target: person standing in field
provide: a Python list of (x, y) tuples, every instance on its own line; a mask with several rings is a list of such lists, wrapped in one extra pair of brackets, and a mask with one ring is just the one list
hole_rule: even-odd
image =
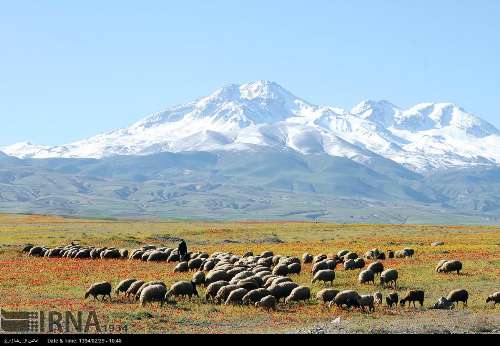
[(181, 262), (186, 260), (185, 258), (187, 254), (187, 246), (184, 240), (182, 238), (181, 241), (178, 246), (178, 250)]

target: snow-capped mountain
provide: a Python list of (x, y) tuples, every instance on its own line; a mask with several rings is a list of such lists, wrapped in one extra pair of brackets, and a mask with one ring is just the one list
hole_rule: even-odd
[(269, 81), (257, 81), (249, 84), (225, 86), (207, 97), (151, 115), (127, 128), (120, 129), (68, 144), (54, 147), (21, 143), (1, 148), (6, 154), (22, 158), (47, 158), (54, 157), (77, 158), (100, 158), (118, 155), (145, 155), (162, 152), (206, 151), (227, 150), (256, 150), (260, 147), (277, 147), (290, 148), (303, 154), (325, 153), (332, 156), (345, 157), (361, 163), (372, 158), (381, 156), (420, 172), (453, 167), (500, 164), (500, 133), (494, 126), (451, 103), (423, 103), (405, 110), (385, 101), (364, 101), (349, 111), (339, 108), (313, 105), (297, 97), (277, 84)]

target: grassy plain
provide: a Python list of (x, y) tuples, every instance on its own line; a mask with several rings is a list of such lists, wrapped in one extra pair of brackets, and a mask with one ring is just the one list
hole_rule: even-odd
[[(0, 306), (6, 310), (96, 311), (102, 324), (126, 326), (130, 333), (206, 333), (343, 332), (500, 332), (500, 306), (485, 305), (486, 296), (500, 289), (500, 228), (494, 227), (409, 225), (346, 225), (294, 222), (199, 222), (165, 221), (103, 220), (74, 219), (52, 216), (22, 215), (0, 215)], [(288, 305), (281, 304), (276, 312), (268, 313), (253, 307), (214, 305), (201, 299), (179, 302), (162, 307), (152, 306), (143, 307), (120, 298), (114, 298), (112, 302), (97, 302), (83, 299), (86, 288), (94, 282), (108, 280), (114, 285), (123, 279), (131, 277), (144, 280), (162, 280), (168, 285), (176, 281), (190, 279), (192, 273), (172, 273), (174, 264), (121, 260), (89, 260), (30, 258), (20, 253), (20, 247), (26, 243), (50, 246), (65, 245), (72, 241), (87, 245), (134, 248), (146, 244), (175, 246), (178, 238), (185, 238), (190, 251), (230, 251), (236, 254), (272, 250), (276, 254), (301, 256), (306, 251), (314, 254), (336, 252), (344, 248), (362, 254), (370, 248), (378, 247), (383, 250), (413, 247), (416, 253), (412, 259), (393, 259), (384, 261), (385, 268), (396, 268), (400, 274), (398, 290), (401, 296), (407, 289), (424, 289), (426, 293), (425, 308), (399, 307), (391, 310), (384, 306), (377, 306), (374, 313), (369, 314), (354, 310), (326, 309), (314, 299), (307, 303)], [(455, 288), (466, 288), (470, 294), (468, 308), (451, 311), (438, 311), (428, 309), (437, 299)], [(358, 271), (345, 271), (338, 266), (334, 287), (340, 289), (355, 289), (362, 293), (372, 293), (379, 290), (385, 295), (390, 291), (377, 286), (357, 284)], [(439, 259), (460, 259), (464, 264), (463, 275), (447, 275), (435, 273), (434, 269)], [(319, 284), (311, 285), (310, 265), (304, 265), (300, 276), (292, 276), (294, 281), (312, 287), (313, 296), (326, 285)], [(443, 240), (446, 245), (431, 247), (431, 242)]]

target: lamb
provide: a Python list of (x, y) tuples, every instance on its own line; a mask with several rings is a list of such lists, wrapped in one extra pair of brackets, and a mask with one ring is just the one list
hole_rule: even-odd
[(321, 270), (316, 273), (313, 278), (312, 281), (313, 285), (316, 281), (330, 282), (330, 285), (333, 285), (333, 281), (335, 278), (335, 273), (333, 270), (327, 269), (325, 270)]
[(447, 261), (442, 264), (437, 270), (440, 273), (448, 273), (456, 271), (458, 275), (459, 274), (462, 269), (462, 262), (461, 262), (457, 260), (453, 260), (451, 261)]
[(486, 303), (493, 302), (495, 307), (497, 303), (500, 303), (500, 291), (498, 292), (496, 292), (488, 296), (486, 300)]
[(189, 281), (180, 281), (171, 285), (170, 289), (165, 293), (165, 300), (169, 301), (168, 300), (170, 296), (180, 297), (184, 297), (188, 296), (191, 299), (193, 295), (199, 297), (196, 287), (196, 286), (193, 282)]
[(135, 296), (135, 295), (139, 289), (145, 282), (140, 280), (138, 281), (133, 282), (127, 290), (125, 294), (126, 298), (130, 298), (130, 296)]
[(463, 307), (467, 306), (467, 302), (469, 297), (469, 294), (467, 290), (463, 289), (458, 289), (450, 292), (447, 297), (446, 297), (448, 301), (456, 303), (458, 307), (458, 302), (463, 302)]
[(174, 273), (179, 272), (187, 272), (189, 271), (188, 262), (179, 262), (175, 267), (173, 271)]
[(115, 289), (115, 294), (118, 296), (120, 292), (127, 292), (127, 291), (133, 283), (137, 281), (136, 279), (126, 279), (119, 282)]
[(244, 288), (237, 288), (230, 293), (225, 302), (225, 305), (236, 304), (242, 304), (242, 300), (244, 296), (248, 293), (248, 290)]
[(358, 280), (360, 284), (364, 284), (368, 282), (373, 282), (371, 283), (375, 284), (374, 280), (375, 275), (374, 274), (371, 270), (364, 270), (359, 273)]
[(382, 262), (378, 261), (370, 264), (367, 268), (367, 269), (372, 271), (375, 275), (382, 273), (384, 271), (384, 267)]
[(161, 285), (150, 285), (142, 290), (139, 300), (141, 306), (143, 307), (148, 303), (155, 302), (155, 301), (160, 303), (160, 306), (163, 306), (164, 300), (165, 302), (166, 294), (167, 290), (165, 286)]
[(359, 297), (358, 295), (357, 302), (360, 307), (364, 311), (365, 306), (366, 307), (368, 307), (368, 311), (374, 311), (374, 297), (371, 295), (360, 295)]
[(267, 289), (263, 288), (259, 288), (248, 292), (242, 299), (243, 303), (247, 305), (251, 303), (253, 304), (259, 301), (263, 298), (271, 294)]
[(377, 305), (381, 305), (382, 303), (383, 297), (381, 292), (378, 291), (373, 294), (374, 300), (374, 301)]
[(275, 310), (276, 308), (276, 299), (274, 296), (270, 295), (264, 297), (259, 301), (255, 303), (256, 308), (257, 307), (261, 307), (269, 311), (270, 309)]
[(201, 285), (205, 283), (205, 273), (203, 272), (198, 272), (200, 271), (193, 273), (192, 282), (196, 285)]
[(403, 297), (400, 301), (400, 306), (404, 306), (406, 302), (411, 303), (413, 303), (414, 308), (415, 306), (415, 302), (419, 302), (421, 307), (422, 305), (423, 307), (424, 300), (424, 296), (425, 294), (423, 290), (410, 290), (410, 291), (406, 293), (405, 297)]
[(229, 282), (221, 280), (221, 281), (214, 282), (207, 286), (209, 287), (206, 288), (205, 299), (208, 301), (210, 299), (214, 300), (217, 294), (217, 293), (221, 287), (229, 285)]
[(380, 280), (380, 284), (385, 287), (385, 284), (388, 284), (392, 282), (394, 286), (395, 289), (397, 286), (398, 273), (396, 269), (388, 269), (381, 273)]
[(344, 262), (344, 269), (347, 270), (352, 270), (356, 269), (356, 265), (354, 260), (353, 259), (349, 259)]
[(327, 303), (333, 300), (339, 292), (339, 290), (331, 289), (324, 289), (318, 292), (317, 292), (316, 296), (317, 300), (322, 302), (326, 304)]
[(313, 259), (313, 255), (312, 255), (308, 253), (304, 253), (302, 257), (302, 262), (305, 264), (312, 263)]
[(391, 292), (386, 298), (386, 302), (389, 308), (393, 308), (392, 307), (394, 304), (397, 308), (398, 300), (398, 294), (395, 292)]
[(329, 308), (333, 305), (343, 308), (345, 305), (348, 309), (349, 308), (353, 306), (359, 306), (358, 303), (358, 299), (359, 295), (356, 291), (352, 290), (345, 290), (340, 292), (339, 292), (333, 300), (329, 303)]
[(109, 296), (110, 301), (111, 299), (111, 290), (112, 288), (110, 283), (108, 282), (98, 282), (100, 283), (95, 283), (86, 291), (84, 300), (85, 299), (86, 299), (91, 295), (93, 296), (94, 300), (98, 300), (98, 296), (102, 296), (102, 302), (106, 296)]
[(302, 301), (309, 300), (311, 296), (310, 287), (300, 286), (295, 288), (294, 288), (289, 295), (285, 300), (285, 303), (296, 302)]

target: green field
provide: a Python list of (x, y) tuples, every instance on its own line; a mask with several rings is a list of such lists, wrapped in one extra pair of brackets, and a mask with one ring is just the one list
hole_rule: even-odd
[[(487, 295), (500, 290), (500, 228), (494, 227), (391, 225), (341, 225), (318, 223), (201, 222), (102, 220), (85, 220), (46, 216), (22, 215), (0, 215), (0, 306), (7, 311), (41, 310), (72, 311), (95, 311), (104, 325), (126, 325), (129, 333), (179, 333), (308, 332), (312, 330), (335, 332), (500, 332), (500, 306), (485, 305)], [(106, 280), (115, 285), (122, 279), (161, 280), (169, 285), (176, 281), (190, 279), (193, 273), (173, 273), (174, 263), (155, 263), (127, 260), (90, 260), (31, 258), (20, 253), (21, 246), (26, 243), (49, 246), (67, 245), (72, 240), (84, 245), (125, 247), (131, 249), (146, 244), (176, 246), (178, 237), (186, 240), (190, 251), (228, 251), (241, 255), (247, 251), (260, 252), (271, 249), (275, 254), (301, 256), (305, 252), (326, 254), (346, 249), (362, 254), (374, 247), (384, 250), (411, 247), (417, 252), (413, 258), (385, 260), (383, 266), (399, 270), (398, 291), (401, 296), (408, 289), (424, 289), (426, 294), (425, 308), (398, 307), (392, 310), (384, 306), (376, 306), (376, 311), (370, 314), (355, 310), (347, 311), (336, 308), (329, 309), (318, 303), (314, 297), (316, 292), (325, 287), (322, 283), (311, 286), (311, 264), (303, 265), (301, 274), (291, 276), (294, 281), (312, 288), (313, 298), (309, 302), (287, 305), (280, 303), (277, 311), (269, 313), (251, 306), (226, 306), (207, 303), (203, 298), (176, 302), (160, 308), (155, 305), (145, 307), (114, 297), (112, 302), (83, 301), (84, 291), (94, 282)], [(457, 288), (466, 288), (470, 294), (468, 307), (447, 311), (428, 310), (438, 298)], [(334, 287), (338, 289), (355, 289), (365, 294), (379, 290), (385, 295), (391, 290), (371, 285), (361, 285), (356, 282), (359, 271), (345, 271), (338, 265)], [(463, 274), (438, 274), (433, 270), (440, 259), (460, 259), (464, 264)], [(445, 246), (431, 247), (431, 243), (438, 240), (445, 241)], [(199, 296), (205, 295), (202, 287)]]

